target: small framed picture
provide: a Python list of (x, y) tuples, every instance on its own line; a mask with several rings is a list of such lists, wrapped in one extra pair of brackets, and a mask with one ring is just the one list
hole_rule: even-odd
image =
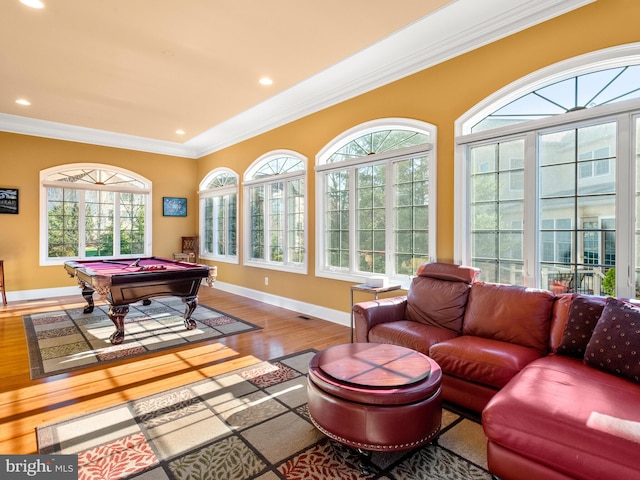
[(18, 189), (14, 189), (0, 188), (0, 214), (18, 214), (18, 209), (19, 205), (18, 200)]
[(187, 198), (169, 197), (163, 197), (163, 216), (175, 216), (182, 217), (187, 216)]

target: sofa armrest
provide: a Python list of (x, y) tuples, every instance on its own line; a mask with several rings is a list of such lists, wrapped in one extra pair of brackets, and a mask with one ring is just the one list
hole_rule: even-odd
[(368, 331), (377, 324), (402, 320), (405, 318), (405, 314), (407, 302), (407, 295), (399, 296), (357, 303), (353, 307), (353, 311), (355, 331), (355, 342), (368, 342)]

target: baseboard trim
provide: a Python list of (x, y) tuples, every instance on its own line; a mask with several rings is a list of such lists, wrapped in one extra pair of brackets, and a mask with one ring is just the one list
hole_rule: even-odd
[(12, 291), (6, 293), (8, 303), (9, 302), (16, 301), (20, 301), (24, 302), (40, 300), (57, 297), (77, 295), (80, 300), (82, 300), (81, 289), (77, 287), (68, 287), (52, 288), (32, 290)]
[(350, 326), (351, 320), (349, 313), (323, 307), (316, 305), (298, 301), (290, 298), (277, 296), (275, 295), (242, 287), (224, 282), (216, 281), (214, 288), (245, 297), (250, 298), (272, 305), (291, 310), (308, 316), (322, 319), (345, 326)]
[[(318, 318), (345, 326), (350, 326), (351, 320), (349, 312), (345, 312), (327, 308), (289, 298), (266, 293), (219, 281), (216, 281), (214, 287), (209, 287), (203, 284), (201, 288), (214, 288), (241, 296), (254, 299), (268, 304), (291, 310), (305, 315), (306, 316)], [(57, 288), (17, 291), (7, 292), (7, 302), (18, 301), (22, 301), (26, 302), (40, 300), (48, 298), (64, 296), (78, 296), (79, 301), (82, 300), (81, 292), (78, 287), (63, 287)]]

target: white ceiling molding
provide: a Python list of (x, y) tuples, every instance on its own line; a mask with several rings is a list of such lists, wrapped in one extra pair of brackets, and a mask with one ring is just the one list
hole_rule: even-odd
[(227, 147), (412, 74), (512, 34), (591, 3), (596, 0), (457, 0), (362, 51), (240, 114), (215, 126), (183, 143), (161, 141), (10, 115), (0, 113), (0, 130), (10, 132), (190, 158), (198, 158)]
[(179, 143), (170, 142), (88, 128), (13, 115), (0, 113), (0, 131), (36, 136), (54, 139), (111, 147), (190, 158), (195, 158), (195, 152), (191, 150), (189, 146)]

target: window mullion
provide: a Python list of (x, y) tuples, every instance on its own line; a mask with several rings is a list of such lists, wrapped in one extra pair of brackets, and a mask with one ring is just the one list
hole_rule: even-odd
[(394, 187), (396, 180), (394, 166), (392, 160), (387, 160), (385, 167), (385, 215), (386, 225), (390, 225), (393, 227), (385, 229), (385, 271), (387, 276), (393, 276), (397, 273), (395, 266), (395, 254), (397, 254), (397, 245), (395, 244), (396, 230), (397, 227), (394, 212), (395, 201), (396, 197)]
[(283, 260), (283, 264), (290, 264), (289, 238), (289, 218), (288, 214), (289, 210), (289, 182), (292, 180), (282, 180), (282, 216), (283, 214), (282, 223), (282, 238)]
[[(537, 248), (540, 226), (538, 222), (538, 211), (539, 207), (538, 200), (538, 175), (537, 140), (538, 138), (536, 132), (528, 132), (524, 138), (524, 153), (525, 157), (524, 162), (524, 215), (523, 224), (524, 236), (523, 240), (524, 268), (524, 280), (526, 286), (534, 287), (538, 284), (537, 280), (540, 274), (539, 268), (535, 267), (539, 265), (540, 253)], [(526, 232), (539, 232), (535, 234), (529, 234)]]
[(221, 195), (220, 200), (223, 204), (221, 209), (224, 217), (221, 222), (217, 215), (213, 218), (217, 222), (213, 225), (222, 225), (222, 232), (220, 232), (218, 228), (212, 228), (212, 232), (216, 232), (215, 241), (213, 245), (217, 245), (221, 238), (224, 250), (223, 254), (219, 251), (215, 252), (219, 255), (229, 256), (231, 243), (230, 226), (229, 222), (231, 211), (231, 193), (227, 194)]
[(79, 214), (78, 223), (78, 254), (80, 258), (84, 258), (86, 250), (86, 204), (85, 199), (86, 191), (81, 190), (78, 196), (78, 210)]
[(349, 269), (352, 273), (358, 271), (358, 257), (357, 253), (358, 249), (357, 213), (357, 179), (357, 167), (352, 167), (348, 169), (349, 175), (348, 181), (349, 183), (349, 192), (352, 192), (349, 196), (349, 232), (354, 232), (349, 235), (349, 258), (350, 262)]
[[(328, 226), (327, 216), (328, 204), (328, 200), (326, 192), (327, 188), (326, 184), (327, 182), (325, 174), (316, 174), (316, 190), (315, 194), (316, 216), (316, 271), (326, 268), (329, 262), (328, 257), (328, 250), (329, 244), (327, 236)], [(321, 205), (321, 209), (317, 208)]]
[(263, 213), (263, 260), (270, 262), (270, 248), (271, 244), (270, 235), (270, 218), (269, 213), (271, 198), (271, 192), (269, 183), (265, 183), (262, 187), (264, 192)]
[(616, 258), (615, 262), (616, 268), (616, 295), (628, 298), (636, 298), (635, 285), (635, 242), (636, 208), (635, 194), (636, 172), (636, 165), (634, 149), (635, 144), (632, 132), (634, 123), (633, 116), (629, 114), (622, 114), (617, 118), (616, 173), (616, 182), (617, 188), (615, 213), (616, 217), (616, 233), (615, 240)]
[(113, 227), (112, 225), (113, 233), (113, 245), (112, 247), (114, 256), (119, 256), (121, 253), (121, 241), (120, 243), (121, 235), (121, 228), (118, 227), (121, 225), (120, 219), (121, 215), (120, 207), (121, 209), (121, 197), (119, 193), (114, 193), (113, 198), (114, 196), (114, 210)]

